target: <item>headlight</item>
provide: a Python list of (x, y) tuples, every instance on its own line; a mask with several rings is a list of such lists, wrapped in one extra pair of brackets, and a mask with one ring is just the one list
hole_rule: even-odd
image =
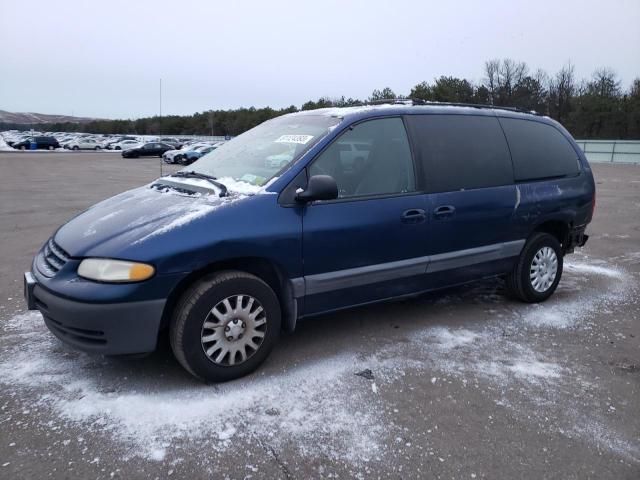
[(106, 282), (137, 282), (146, 280), (154, 275), (155, 271), (153, 266), (146, 264), (126, 261), (107, 259), (89, 258), (82, 261), (78, 268), (78, 276), (92, 280)]

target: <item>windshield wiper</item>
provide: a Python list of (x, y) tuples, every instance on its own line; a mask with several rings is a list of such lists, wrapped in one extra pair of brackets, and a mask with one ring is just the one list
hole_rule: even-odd
[(202, 179), (207, 181), (217, 187), (221, 191), (219, 196), (221, 197), (228, 196), (228, 190), (226, 186), (222, 183), (217, 181), (217, 178), (213, 176), (198, 172), (191, 170), (193, 171), (179, 171), (174, 173), (170, 175), (171, 177), (194, 178)]

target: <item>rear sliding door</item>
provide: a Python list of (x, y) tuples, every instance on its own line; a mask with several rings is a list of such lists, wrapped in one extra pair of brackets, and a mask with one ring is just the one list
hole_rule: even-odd
[(525, 240), (514, 233), (513, 215), (519, 201), (518, 192), (514, 183), (513, 170), (509, 149), (498, 119), (492, 115), (429, 114), (407, 116), (407, 121), (426, 190), (429, 209), (429, 273), (437, 274), (430, 277), (431, 287), (457, 283), (501, 272), (511, 265), (514, 257), (520, 253)]

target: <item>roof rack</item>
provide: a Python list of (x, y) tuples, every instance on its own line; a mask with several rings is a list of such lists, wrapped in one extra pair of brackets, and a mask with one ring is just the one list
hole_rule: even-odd
[(363, 102), (363, 105), (399, 104), (400, 105), (420, 105), (443, 106), (453, 106), (483, 109), (502, 110), (506, 110), (521, 113), (525, 113), (535, 115), (542, 115), (534, 110), (524, 109), (520, 107), (501, 106), (486, 104), (480, 104), (457, 102), (449, 102), (429, 101), (421, 99), (411, 98), (394, 98), (392, 99), (383, 99)]

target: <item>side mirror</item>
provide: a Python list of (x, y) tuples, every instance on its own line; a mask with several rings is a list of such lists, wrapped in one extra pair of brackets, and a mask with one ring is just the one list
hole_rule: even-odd
[(298, 191), (295, 199), (300, 202), (309, 202), (317, 200), (330, 200), (338, 198), (338, 189), (337, 184), (334, 178), (328, 175), (315, 175), (311, 177), (310, 176), (306, 190)]

